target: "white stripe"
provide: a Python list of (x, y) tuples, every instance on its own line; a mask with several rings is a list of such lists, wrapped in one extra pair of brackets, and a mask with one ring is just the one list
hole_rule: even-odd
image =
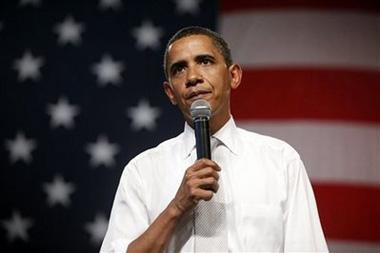
[(380, 14), (375, 14), (332, 11), (315, 11), (311, 10), (295, 11), (258, 11), (234, 13), (228, 13), (221, 16), (220, 24), (220, 31), (231, 47), (235, 62), (252, 67), (285, 66), (293, 65), (356, 67), (371, 69), (380, 69)]
[(301, 121), (238, 121), (237, 124), (241, 127), (255, 132), (264, 134), (284, 140), (294, 147), (300, 154), (305, 164), (309, 175), (312, 180), (336, 182), (374, 184), (378, 185), (380, 182), (380, 125), (365, 125), (348, 123)]
[(362, 243), (356, 242), (342, 241), (328, 240), (328, 245), (330, 253), (379, 253), (380, 251), (380, 244)]

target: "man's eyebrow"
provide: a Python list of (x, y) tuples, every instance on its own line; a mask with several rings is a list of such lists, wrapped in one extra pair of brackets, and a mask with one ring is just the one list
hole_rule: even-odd
[(213, 55), (207, 54), (200, 54), (202, 55), (197, 55), (195, 58), (196, 62), (197, 61), (205, 59), (209, 59), (216, 60), (216, 59)]
[[(177, 67), (186, 66), (186, 60), (180, 60), (176, 62), (169, 66), (169, 73), (172, 73)], [(196, 55), (195, 58), (196, 61), (200, 61), (204, 59), (210, 59), (214, 61), (217, 59), (212, 55), (210, 54), (199, 54), (201, 55)]]

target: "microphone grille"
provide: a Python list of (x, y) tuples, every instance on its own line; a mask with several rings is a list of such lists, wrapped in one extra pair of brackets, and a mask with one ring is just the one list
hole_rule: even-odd
[(193, 120), (201, 117), (205, 117), (209, 119), (211, 115), (211, 109), (210, 105), (206, 100), (202, 99), (197, 99), (199, 100), (195, 100), (191, 105), (190, 112), (193, 119)]

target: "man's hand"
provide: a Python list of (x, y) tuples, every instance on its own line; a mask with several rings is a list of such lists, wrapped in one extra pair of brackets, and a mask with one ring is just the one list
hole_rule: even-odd
[(221, 169), (216, 163), (208, 159), (200, 159), (187, 169), (183, 178), (182, 182), (172, 203), (173, 203), (180, 212), (184, 213), (196, 206), (200, 199), (201, 200), (209, 201), (217, 191), (219, 187), (218, 181), (219, 177), (218, 173)]
[(145, 232), (141, 235), (129, 245), (127, 252), (164, 252), (178, 222), (185, 213), (195, 207), (199, 200), (209, 201), (217, 191), (219, 187), (218, 182), (219, 177), (218, 172), (221, 170), (215, 162), (207, 159), (202, 159), (197, 161), (187, 169), (180, 186), (175, 197), (168, 206), (154, 221)]

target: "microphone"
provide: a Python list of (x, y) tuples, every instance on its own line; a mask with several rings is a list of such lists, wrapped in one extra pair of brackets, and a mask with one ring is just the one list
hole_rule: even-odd
[(211, 114), (211, 109), (209, 104), (206, 100), (202, 99), (198, 99), (191, 104), (190, 112), (193, 120), (195, 135), (196, 141), (197, 159), (206, 158), (211, 159), (210, 141), (209, 126), (209, 121)]

